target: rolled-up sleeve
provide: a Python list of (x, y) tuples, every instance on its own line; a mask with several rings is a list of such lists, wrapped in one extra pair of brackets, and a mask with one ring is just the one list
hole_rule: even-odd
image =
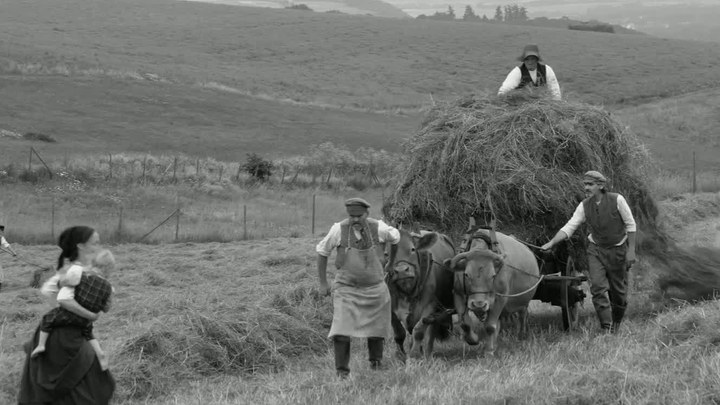
[(0, 236), (0, 245), (4, 248), (9, 248), (10, 246), (10, 245), (7, 241), (3, 236)]
[(561, 99), (561, 93), (560, 86), (554, 71), (551, 67), (546, 65), (546, 73), (547, 85), (554, 99), (559, 100)]
[(335, 223), (331, 228), (327, 234), (316, 246), (316, 251), (319, 255), (327, 257), (331, 255), (332, 251), (340, 245), (341, 232), (341, 228), (340, 223)]
[(41, 294), (47, 297), (52, 297), (57, 294), (59, 289), (58, 287), (59, 275), (55, 274), (48, 279), (42, 286), (40, 289)]
[(502, 84), (498, 91), (498, 95), (506, 94), (508, 92), (515, 89), (521, 83), (522, 75), (520, 69), (516, 66), (511, 70)]
[(617, 202), (617, 207), (625, 225), (626, 233), (636, 232), (636, 223), (633, 216), (629, 206), (626, 200), (622, 195), (618, 195)]
[(569, 221), (560, 230), (565, 233), (569, 239), (577, 229), (581, 225), (585, 222), (586, 218), (583, 203), (580, 203), (576, 209), (573, 215)]
[(380, 219), (378, 222), (378, 234), (379, 242), (382, 243), (389, 242), (393, 245), (399, 244), (400, 238), (400, 234), (398, 229), (387, 224)]

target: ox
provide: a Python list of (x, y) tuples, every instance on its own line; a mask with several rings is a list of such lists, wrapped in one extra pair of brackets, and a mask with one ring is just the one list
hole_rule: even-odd
[(423, 352), (427, 359), (431, 356), (435, 339), (445, 340), (449, 335), (452, 327), (453, 297), (453, 275), (444, 269), (443, 262), (455, 256), (455, 247), (447, 236), (433, 232), (426, 232), (421, 235), (415, 235), (401, 229), (401, 238), (393, 262), (387, 275), (387, 281), (392, 301), (392, 322), (398, 357), (404, 361), (406, 357), (404, 346), (406, 332), (411, 333), (413, 339), (410, 352), (411, 357), (418, 358)]
[(447, 270), (456, 272), (454, 279), (454, 305), (459, 315), (468, 343), (477, 344), (479, 339), (468, 323), (468, 312), (472, 311), (480, 320), (484, 320), (486, 336), (484, 351), (486, 355), (494, 356), (500, 326), (499, 317), (516, 313), (519, 315), (521, 336), (527, 334), (527, 309), (538, 285), (542, 279), (535, 256), (525, 245), (511, 237), (498, 232), (497, 239), (499, 254), (491, 251), (489, 234), (484, 230), (480, 230), (473, 234), (468, 235), (464, 245), (466, 251), (445, 262)]

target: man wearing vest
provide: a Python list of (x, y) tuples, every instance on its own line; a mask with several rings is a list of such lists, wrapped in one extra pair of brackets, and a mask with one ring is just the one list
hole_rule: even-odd
[(548, 65), (546, 65), (538, 62), (542, 60), (540, 56), (538, 46), (533, 44), (525, 46), (523, 53), (519, 59), (523, 63), (513, 68), (508, 75), (498, 91), (498, 95), (502, 95), (516, 89), (521, 89), (527, 86), (535, 88), (546, 87), (550, 92), (553, 99), (561, 100), (561, 93), (558, 81), (552, 68)]
[(624, 197), (616, 193), (610, 193), (605, 190), (606, 177), (596, 171), (590, 171), (584, 174), (584, 188), (587, 197), (579, 204), (570, 220), (549, 242), (542, 246), (542, 250), (548, 250), (561, 241), (570, 237), (581, 224), (586, 222), (589, 227), (588, 261), (590, 285), (592, 299), (602, 329), (616, 333), (624, 316), (627, 304), (627, 272), (635, 262), (636, 226), (632, 213)]
[(321, 295), (330, 295), (330, 289), (326, 276), (328, 258), (333, 250), (337, 249), (335, 279), (332, 287), (333, 303), (333, 319), (330, 331), (328, 336), (333, 339), (336, 371), (339, 377), (346, 378), (349, 374), (350, 348), (351, 338), (367, 338), (370, 365), (372, 369), (380, 369), (383, 355), (384, 338), (389, 335), (391, 328), (391, 300), (388, 288), (384, 280), (384, 270), (380, 258), (384, 256), (384, 243), (391, 243), (390, 259), (394, 258), (400, 238), (400, 231), (382, 222), (368, 217), (370, 204), (362, 198), (351, 198), (346, 201), (345, 205), (349, 218), (334, 224), (326, 236), (315, 246), (318, 254), (317, 266), (320, 284)]

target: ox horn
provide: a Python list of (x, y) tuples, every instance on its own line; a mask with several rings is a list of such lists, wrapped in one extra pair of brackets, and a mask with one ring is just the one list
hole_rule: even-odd
[(458, 264), (459, 264), (461, 260), (467, 260), (467, 258), (471, 252), (463, 252), (453, 257), (450, 262), (449, 268), (453, 271), (457, 271), (456, 268)]

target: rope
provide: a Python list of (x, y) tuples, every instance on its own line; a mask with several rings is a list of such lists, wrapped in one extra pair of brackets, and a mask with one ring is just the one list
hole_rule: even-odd
[[(18, 260), (26, 264), (36, 267), (40, 269), (46, 270), (50, 267), (46, 266), (42, 266), (35, 263), (30, 262), (24, 259), (17, 255), (12, 256)], [(0, 251), (7, 253), (12, 255), (12, 253), (2, 247), (0, 247)]]

